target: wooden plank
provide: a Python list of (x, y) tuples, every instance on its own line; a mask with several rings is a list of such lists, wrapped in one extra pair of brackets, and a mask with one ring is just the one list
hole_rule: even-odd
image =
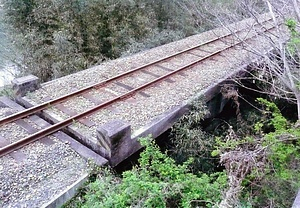
[(201, 58), (205, 56), (201, 55), (200, 55), (193, 52), (187, 52), (187, 53)]
[(104, 102), (98, 99), (94, 96), (89, 93), (85, 93), (83, 94), (82, 95), (82, 96), (95, 104), (98, 105)]
[(56, 104), (55, 107), (56, 108), (68, 115), (72, 117), (73, 116), (77, 115), (77, 112), (74, 111), (69, 109), (69, 108), (66, 107), (62, 104)]
[(30, 122), (31, 121), (42, 128), (43, 129), (50, 126), (52, 125), (48, 123), (48, 122), (41, 118), (35, 115), (31, 116), (29, 118)]
[[(146, 70), (141, 70), (143, 73), (148, 74), (157, 78), (158, 78), (160, 77), (161, 76), (154, 73), (150, 72)], [(165, 80), (165, 81), (170, 83), (174, 83), (175, 81), (169, 78), (168, 78), (166, 79)]]
[[(154, 65), (160, 68), (170, 72), (175, 71), (171, 69), (161, 65), (158, 64)], [(179, 72), (176, 74), (179, 74), (181, 76), (186, 76), (183, 72)], [(174, 81), (173, 80), (173, 82), (174, 82)]]
[(31, 134), (35, 133), (39, 130), (33, 127), (26, 121), (22, 119), (20, 120), (15, 121), (16, 124), (25, 130), (30, 134)]
[[(23, 120), (19, 120), (15, 121), (16, 124), (27, 131), (29, 134), (33, 134), (39, 131), (39, 130), (33, 127), (26, 121), (22, 119)], [(38, 141), (45, 145), (51, 145), (55, 143), (53, 140), (48, 137), (46, 137), (41, 139)]]
[(12, 109), (18, 111), (20, 111), (25, 110), (23, 109), (25, 108), (20, 105), (16, 103), (7, 97), (2, 96), (1, 98), (0, 96), (0, 101), (2, 104), (3, 105), (4, 105)]
[[(77, 115), (78, 113), (74, 111), (73, 111), (66, 107), (62, 104), (58, 104), (54, 106), (57, 108), (58, 108), (58, 109), (72, 117), (73, 116)], [(89, 127), (91, 127), (95, 125), (95, 123), (86, 118), (81, 118), (83, 119), (79, 119), (79, 122)]]
[[(115, 82), (115, 84), (126, 89), (130, 91), (134, 89), (134, 88), (130, 86), (123, 83), (117, 82)], [(150, 95), (144, 92), (141, 91), (137, 93), (145, 97), (150, 97)]]

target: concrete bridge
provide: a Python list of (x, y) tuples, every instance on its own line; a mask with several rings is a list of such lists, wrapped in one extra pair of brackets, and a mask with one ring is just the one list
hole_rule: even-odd
[[(197, 35), (124, 58), (117, 59), (83, 71), (42, 84), (38, 89), (25, 95), (22, 88), (26, 82), (31, 81), (32, 77), (28, 80), (23, 78), (15, 80), (15, 86), (17, 94), (26, 96), (18, 96), (18, 102), (28, 108), (88, 86), (140, 67), (146, 65), (144, 69), (136, 75), (131, 75), (107, 85), (102, 88), (96, 87), (88, 93), (69, 100), (62, 104), (54, 105), (51, 109), (43, 110), (43, 117), (51, 123), (57, 123), (86, 109), (102, 102), (109, 97), (116, 96), (131, 90), (146, 80), (155, 78), (166, 72), (188, 65), (189, 67), (144, 90), (112, 105), (67, 127), (68, 134), (108, 160), (113, 167), (141, 148), (136, 139), (150, 134), (155, 138), (164, 132), (188, 110), (190, 101), (200, 96), (204, 96), (209, 105), (212, 117), (220, 112), (227, 101), (220, 92), (220, 87), (230, 78), (244, 71), (249, 65), (258, 61), (261, 57), (254, 53), (254, 49), (261, 51), (262, 56), (270, 50), (269, 38), (275, 38), (273, 23), (269, 16), (265, 15), (260, 18), (263, 23), (258, 23), (250, 19), (233, 24), (226, 29), (220, 28)], [(162, 58), (185, 50), (189, 51), (166, 60)], [(200, 48), (188, 50), (192, 47), (200, 44)], [(189, 63), (197, 62), (190, 67)], [(159, 59), (163, 60), (156, 64)]]
[[(208, 105), (212, 116), (218, 115), (229, 100), (221, 94), (221, 89), (225, 84), (232, 83), (230, 79), (237, 75), (242, 75), (252, 64), (259, 63), (263, 55), (268, 53), (272, 48), (269, 41), (276, 38), (277, 31), (268, 15), (261, 15), (259, 23), (250, 18), (230, 25), (226, 28), (219, 28), (196, 35), (130, 56), (106, 62), (98, 66), (45, 83), (40, 84), (37, 77), (29, 76), (16, 79), (13, 81), (18, 104), (28, 108), (50, 102), (48, 108), (42, 110), (38, 115), (51, 124), (61, 123), (67, 119), (72, 118), (81, 112), (107, 102), (117, 96), (118, 100), (100, 110), (74, 121), (64, 129), (64, 138), (68, 137), (67, 142), (74, 144), (72, 148), (84, 157), (94, 160), (101, 166), (109, 163), (112, 167), (117, 165), (141, 148), (137, 139), (151, 134), (154, 139), (170, 128), (184, 113), (188, 112), (192, 100), (203, 98)], [(56, 206), (73, 194), (76, 188), (85, 181), (88, 175), (84, 175), (69, 188), (44, 206), (49, 207)], [(82, 93), (63, 102), (52, 105), (50, 101), (59, 98), (64, 95), (72, 93), (92, 85), (87, 93)], [(166, 74), (172, 75), (133, 93), (130, 92), (151, 80), (157, 80)], [(6, 108), (13, 108), (13, 104), (5, 99), (1, 99), (0, 104)], [(142, 69), (134, 75), (126, 73), (137, 68)], [(114, 79), (120, 74), (126, 74), (120, 79)], [(28, 129), (28, 125), (23, 122), (21, 126)], [(113, 82), (105, 81), (114, 78)], [(260, 54), (253, 53), (260, 50)], [(85, 153), (81, 150), (85, 148)]]

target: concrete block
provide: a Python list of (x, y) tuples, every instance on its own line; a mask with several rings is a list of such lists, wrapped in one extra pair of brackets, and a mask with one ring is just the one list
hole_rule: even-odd
[(129, 152), (132, 152), (130, 143), (131, 144), (132, 143), (131, 138), (131, 125), (121, 120), (114, 120), (116, 121), (109, 122), (97, 128), (97, 138), (101, 145), (107, 150), (108, 154), (108, 159), (110, 163), (110, 165), (114, 167), (126, 158), (128, 157)]
[(14, 92), (17, 97), (24, 96), (26, 95), (26, 93), (35, 91), (36, 90), (39, 88), (40, 88), (40, 83), (39, 78), (33, 75), (30, 75), (18, 78), (17, 78), (12, 81), (13, 87)]

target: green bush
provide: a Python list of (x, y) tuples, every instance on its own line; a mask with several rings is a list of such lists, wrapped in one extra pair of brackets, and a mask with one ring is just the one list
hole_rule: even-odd
[[(22, 61), (23, 71), (33, 73), (39, 77), (44, 81), (77, 71), (98, 64), (104, 60), (117, 58), (124, 54), (135, 52), (142, 49), (133, 49), (132, 44), (138, 43), (145, 43), (144, 50), (148, 46), (152, 47), (178, 39), (176, 34), (181, 33), (183, 37), (191, 34), (194, 29), (189, 26), (188, 18), (181, 9), (177, 7), (170, 1), (162, 1), (158, 4), (151, 1), (132, 1), (128, 0), (122, 1), (114, 0), (110, 1), (100, 0), (59, 0), (55, 1), (51, 0), (40, 1), (36, 0), (8, 0), (4, 2), (4, 9), (6, 16), (6, 20), (13, 28), (14, 40), (20, 50)], [(155, 44), (147, 43), (158, 32), (168, 30), (169, 36), (162, 39), (155, 40)], [(184, 15), (179, 18), (173, 16)], [(139, 44), (139, 47), (144, 45), (144, 44)]]
[(99, 176), (96, 181), (88, 185), (87, 189), (87, 193), (84, 197), (84, 202), (81, 204), (77, 204), (77, 206), (89, 208), (94, 207), (145, 207), (195, 207), (200, 206), (211, 207), (217, 203), (221, 197), (221, 190), (226, 186), (226, 177), (223, 172), (210, 175), (199, 173), (199, 176), (191, 174), (188, 167), (192, 160), (185, 161), (182, 165), (177, 165), (173, 159), (162, 153), (152, 139), (147, 138), (141, 139), (141, 143), (145, 145), (145, 149), (141, 154), (139, 161), (139, 165), (130, 170), (123, 173), (121, 178), (114, 176), (109, 172), (104, 170)]
[(9, 0), (5, 2), (5, 9), (8, 22), (14, 26), (14, 33), (23, 58), (24, 71), (29, 71), (39, 77), (44, 81), (50, 79), (77, 71), (99, 63), (103, 60), (109, 58), (115, 58), (120, 56), (128, 41), (126, 37), (141, 38), (147, 33), (152, 26), (149, 17), (146, 16), (146, 12), (137, 4), (130, 1), (77, 0), (76, 1), (64, 0), (53, 1), (49, 0), (41, 1)]
[(172, 129), (171, 135), (170, 135), (172, 147), (169, 152), (172, 158), (174, 158), (176, 162), (180, 164), (192, 157), (193, 159), (191, 166), (193, 172), (196, 173), (199, 171), (204, 172), (211, 173), (215, 171), (218, 164), (218, 158), (211, 156), (211, 151), (213, 151), (215, 143), (215, 138), (211, 135), (202, 130), (201, 123), (203, 119), (208, 113), (206, 106), (202, 101), (205, 98), (200, 98), (191, 104), (191, 108), (188, 114), (184, 115), (179, 121), (175, 123)]
[(261, 181), (258, 183), (251, 183), (250, 188), (256, 191), (255, 197), (254, 205), (259, 206), (263, 206), (271, 202), (274, 204), (274, 207), (290, 207), (297, 192), (300, 185), (299, 175), (300, 173), (299, 169), (300, 163), (300, 128), (294, 128), (281, 114), (277, 106), (270, 102), (260, 99), (259, 102), (266, 106), (266, 113), (270, 114), (271, 116), (269, 120), (265, 125), (270, 125), (274, 127), (274, 131), (267, 133), (262, 132), (263, 135), (262, 146), (267, 153), (267, 161), (265, 171), (261, 177)]
[(220, 154), (222, 162), (225, 166), (229, 177), (236, 177), (236, 181), (242, 181), (234, 187), (241, 192), (234, 193), (238, 195), (239, 201), (234, 203), (247, 204), (256, 207), (264, 207), (270, 204), (274, 207), (290, 207), (297, 191), (300, 185), (299, 175), (300, 155), (300, 129), (292, 127), (288, 120), (282, 116), (281, 112), (275, 104), (259, 97), (258, 101), (263, 108), (263, 115), (260, 120), (255, 126), (257, 134), (246, 137), (232, 137), (218, 138), (216, 141), (217, 145), (214, 154)]
[(18, 47), (21, 59), (21, 71), (36, 75), (45, 81), (99, 64), (104, 60), (116, 58), (180, 39), (193, 34), (197, 32), (213, 28), (216, 22), (213, 12), (224, 14), (220, 11), (210, 11), (217, 4), (226, 11), (230, 11), (233, 4), (228, 1), (221, 1), (205, 2), (197, 0), (183, 1), (161, 0), (157, 1), (141, 0), (137, 1), (125, 0), (121, 1), (117, 0), (43, 0), (5, 0), (3, 4), (7, 22), (11, 25), (14, 42)]

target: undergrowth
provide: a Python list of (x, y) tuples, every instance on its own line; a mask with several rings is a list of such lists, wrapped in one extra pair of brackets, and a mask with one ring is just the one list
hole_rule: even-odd
[(221, 164), (225, 166), (229, 181), (229, 187), (220, 205), (250, 207), (267, 207), (271, 204), (274, 207), (290, 207), (297, 191), (300, 185), (299, 174), (300, 156), (299, 152), (300, 148), (299, 142), (300, 136), (300, 129), (293, 126), (281, 113), (277, 106), (273, 103), (261, 98), (256, 100), (264, 110), (260, 121), (255, 124), (254, 127), (256, 134), (245, 136), (241, 136), (237, 134), (231, 129), (231, 134), (216, 138), (216, 150), (212, 152), (214, 156), (219, 155)]
[(114, 175), (107, 169), (102, 169), (94, 183), (89, 184), (85, 189), (85, 193), (82, 198), (70, 206), (66, 205), (65, 207), (84, 207), (88, 208), (95, 207), (181, 207), (211, 207), (217, 204), (221, 198), (221, 190), (225, 188), (226, 184), (226, 176), (224, 172), (215, 173), (210, 175), (202, 173), (195, 174), (191, 173), (189, 167), (192, 162), (192, 158), (180, 165), (176, 164), (175, 161), (166, 154), (161, 152), (159, 148), (151, 138), (145, 138), (140, 140), (145, 149), (140, 156), (139, 165), (128, 171), (123, 172), (122, 176), (118, 177)]

